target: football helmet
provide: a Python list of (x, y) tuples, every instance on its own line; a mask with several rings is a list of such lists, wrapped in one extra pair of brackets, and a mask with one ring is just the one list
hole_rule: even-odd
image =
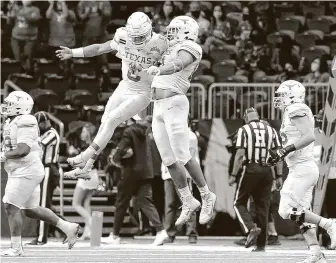
[(273, 99), (273, 104), (275, 108), (278, 108), (283, 109), (289, 105), (295, 103), (303, 103), (305, 99), (305, 88), (300, 82), (293, 80), (287, 80), (280, 84), (279, 88), (275, 91), (275, 96)]
[(141, 12), (134, 12), (128, 19), (126, 25), (126, 29), (129, 41), (133, 44), (136, 48), (141, 49), (146, 45), (151, 38), (152, 36), (152, 23), (150, 19), (145, 13)]
[(179, 16), (175, 18), (174, 18), (166, 28), (167, 32), (167, 38), (171, 41), (175, 41), (179, 42), (188, 39), (194, 41), (196, 41), (198, 37), (199, 27), (196, 21), (192, 18), (188, 16)]
[(23, 91), (13, 91), (4, 99), (4, 103), (1, 104), (0, 112), (2, 115), (9, 116), (23, 115), (30, 114), (32, 110), (34, 103), (34, 102), (31, 96), (27, 93)]

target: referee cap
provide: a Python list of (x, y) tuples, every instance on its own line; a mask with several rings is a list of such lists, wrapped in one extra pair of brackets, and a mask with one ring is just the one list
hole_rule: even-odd
[(252, 121), (259, 120), (260, 120), (259, 115), (256, 109), (252, 107), (245, 109), (244, 115), (243, 117), (246, 123), (248, 123)]
[(49, 119), (46, 113), (42, 111), (40, 111), (34, 114), (34, 115), (36, 118), (38, 123), (45, 122), (49, 121)]

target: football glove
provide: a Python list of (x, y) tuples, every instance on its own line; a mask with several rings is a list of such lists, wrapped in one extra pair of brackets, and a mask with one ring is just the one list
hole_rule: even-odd
[(296, 150), (295, 146), (293, 144), (284, 148), (276, 149), (270, 149), (269, 152), (270, 156), (267, 161), (267, 164), (272, 166), (281, 161), (291, 152)]
[(147, 74), (154, 76), (156, 76), (160, 75), (160, 69), (158, 67), (154, 66), (150, 66), (150, 67), (143, 70), (147, 72)]

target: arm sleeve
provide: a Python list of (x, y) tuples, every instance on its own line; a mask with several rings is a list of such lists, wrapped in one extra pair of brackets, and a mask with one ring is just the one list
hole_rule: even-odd
[(246, 134), (243, 127), (242, 127), (238, 129), (237, 137), (236, 148), (245, 148), (247, 147)]

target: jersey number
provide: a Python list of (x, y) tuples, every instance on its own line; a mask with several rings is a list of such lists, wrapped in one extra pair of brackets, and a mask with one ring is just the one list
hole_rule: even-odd
[(13, 150), (14, 148), (14, 147), (11, 142), (11, 138), (8, 136), (7, 135), (4, 139), (4, 143), (5, 147), (9, 150)]
[(266, 147), (265, 136), (265, 130), (260, 130), (254, 129), (254, 132), (256, 137), (255, 146), (258, 147)]
[(127, 77), (131, 80), (135, 82), (136, 82), (140, 81), (141, 77), (134, 74), (133, 73), (131, 67), (130, 67), (127, 74)]

